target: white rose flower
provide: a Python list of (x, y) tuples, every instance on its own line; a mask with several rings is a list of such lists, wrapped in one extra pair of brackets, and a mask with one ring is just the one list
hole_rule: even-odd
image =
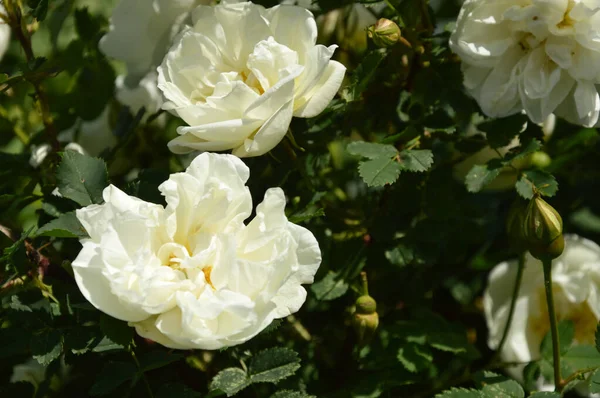
[(486, 114), (492, 117), (501, 117), (516, 113), (524, 109), (533, 122), (540, 123), (553, 112), (571, 122), (589, 127), (597, 124), (600, 111), (600, 13), (600, 2), (592, 0), (467, 0), (463, 5), (450, 41), (451, 48), (462, 58), (465, 88), (472, 94)]
[[(11, 28), (4, 21), (0, 19), (0, 61), (4, 56), (8, 49), (10, 42), (11, 32)], [(0, 13), (6, 15), (6, 10), (2, 4), (0, 4)]]
[(174, 174), (159, 187), (168, 204), (166, 208), (131, 197), (111, 185), (103, 193), (105, 204), (86, 207), (77, 211), (77, 216), (90, 235), (89, 239), (82, 240), (83, 248), (72, 265), (77, 283), (84, 296), (98, 309), (135, 327), (138, 334), (171, 348), (182, 349), (216, 349), (245, 342), (260, 332), (275, 319), (285, 317), (298, 310), (306, 299), (306, 291), (300, 284), (312, 283), (321, 260), (319, 245), (311, 232), (288, 221), (284, 213), (285, 199), (283, 191), (278, 188), (268, 189), (262, 203), (257, 206), (255, 218), (245, 226), (244, 221), (252, 213), (252, 200), (246, 184), (250, 172), (242, 161), (231, 155), (204, 153), (197, 157), (184, 173)]
[(200, 6), (194, 10), (192, 17), (194, 25), (184, 30), (178, 37), (159, 68), (159, 86), (167, 100), (163, 108), (181, 117), (189, 126), (177, 129), (180, 136), (170, 142), (169, 147), (174, 153), (186, 153), (194, 150), (207, 151), (233, 150), (234, 155), (241, 157), (262, 155), (276, 146), (286, 134), (292, 117), (312, 117), (321, 113), (337, 92), (342, 82), (345, 71), (343, 64), (330, 60), (336, 47), (316, 45), (317, 30), (314, 16), (302, 7), (281, 5), (269, 9), (247, 2), (234, 4), (222, 2), (214, 7)]
[(198, 4), (208, 4), (211, 0), (121, 0), (115, 8), (111, 17), (109, 31), (100, 41), (99, 45), (102, 52), (108, 56), (125, 62), (131, 79), (139, 81), (149, 72), (159, 65), (167, 51), (173, 38), (180, 30), (189, 16), (190, 11)]
[[(569, 320), (575, 324), (575, 343), (593, 345), (596, 327), (600, 319), (600, 246), (588, 240), (574, 235), (566, 235), (565, 240), (565, 249), (562, 255), (553, 261), (552, 267), (555, 308), (558, 321)], [(506, 341), (501, 353), (502, 360), (508, 362), (527, 362), (541, 358), (539, 348), (543, 338), (550, 329), (548, 312), (546, 303), (542, 263), (528, 254), (519, 294), (517, 298), (514, 316)], [(506, 323), (517, 270), (517, 260), (498, 264), (489, 275), (488, 286), (484, 295), (485, 314), (489, 332), (488, 346), (493, 349), (498, 348)]]

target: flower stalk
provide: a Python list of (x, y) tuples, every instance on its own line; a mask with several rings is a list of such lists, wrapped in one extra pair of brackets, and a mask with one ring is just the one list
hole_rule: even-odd
[(552, 286), (552, 260), (547, 258), (543, 260), (544, 283), (550, 323), (550, 328), (552, 341), (554, 376), (555, 391), (560, 392), (563, 388), (560, 363), (560, 347), (557, 322), (554, 301)]
[(526, 252), (522, 252), (519, 256), (518, 266), (516, 278), (512, 293), (511, 302), (509, 309), (508, 317), (504, 329), (501, 339), (496, 352), (496, 357), (499, 356), (506, 341), (509, 333), (514, 315), (514, 311), (516, 306), (516, 302), (518, 297), (522, 280), (526, 257)]

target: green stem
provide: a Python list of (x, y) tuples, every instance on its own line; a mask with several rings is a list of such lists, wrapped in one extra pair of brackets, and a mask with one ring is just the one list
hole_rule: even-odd
[(579, 378), (587, 373), (593, 372), (594, 371), (598, 369), (599, 368), (593, 367), (589, 367), (591, 368), (586, 368), (579, 370), (568, 377), (561, 382), (561, 390), (565, 387), (571, 382)]
[(129, 351), (141, 375), (140, 376), (143, 381), (144, 384), (149, 398), (154, 398), (151, 388), (145, 375), (141, 370), (141, 366), (133, 348), (130, 347)]
[(543, 267), (545, 287), (546, 298), (550, 323), (550, 327), (552, 340), (553, 356), (554, 378), (555, 389), (558, 393), (563, 389), (560, 364), (560, 350), (558, 330), (552, 287), (552, 259), (543, 259)]
[(514, 314), (517, 299), (522, 281), (523, 274), (525, 263), (526, 256), (526, 252), (524, 252), (519, 255), (517, 275), (516, 276), (515, 284), (513, 288), (512, 297), (507, 320), (504, 329), (502, 337), (496, 351), (496, 356), (499, 356), (506, 341), (509, 333)]
[(362, 285), (362, 291), (363, 289), (362, 295), (364, 295), (369, 296), (368, 285), (367, 273), (363, 271), (363, 272), (360, 273)]

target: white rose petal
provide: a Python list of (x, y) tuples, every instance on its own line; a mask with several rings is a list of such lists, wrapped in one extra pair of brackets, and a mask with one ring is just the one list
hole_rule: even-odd
[[(574, 322), (575, 330), (575, 343), (584, 344), (594, 344), (594, 334), (600, 318), (600, 247), (593, 242), (574, 235), (566, 235), (565, 240), (565, 249), (562, 255), (553, 261), (552, 269), (555, 306), (558, 320), (569, 320)], [(545, 296), (543, 272), (541, 262), (528, 254), (526, 261), (522, 283), (517, 300), (513, 319), (506, 342), (501, 353), (502, 360), (506, 362), (529, 362), (540, 358), (539, 348), (543, 338), (550, 328)], [(488, 345), (494, 350), (498, 347), (507, 320), (517, 269), (517, 261), (500, 263), (492, 270), (484, 296), (485, 315), (489, 331)]]
[(244, 221), (252, 213), (252, 199), (245, 184), (249, 177), (249, 169), (236, 156), (205, 153), (198, 156), (184, 173), (174, 174), (159, 187), (167, 202), (166, 208), (131, 197), (111, 185), (103, 192), (105, 203), (77, 210), (77, 216), (91, 238), (82, 240), (83, 248), (72, 265), (77, 283), (84, 296), (98, 309), (135, 327), (138, 334), (168, 347), (179, 349), (214, 349), (243, 343), (256, 335), (275, 319), (287, 316), (299, 309), (306, 299), (306, 290), (300, 285), (311, 283), (321, 261), (320, 247), (311, 232), (288, 221), (284, 213), (285, 197), (281, 189), (275, 188), (268, 190), (262, 203), (257, 206), (255, 218), (246, 225)]
[[(10, 42), (11, 32), (11, 28), (2, 20), (0, 20), (0, 61), (4, 56), (8, 49)], [(6, 10), (2, 4), (0, 4), (0, 13), (6, 14)]]
[(125, 75), (118, 76), (115, 83), (115, 87), (116, 91), (115, 96), (120, 103), (128, 107), (133, 115), (135, 116), (142, 107), (146, 110), (142, 118), (142, 123), (146, 122), (148, 117), (159, 111), (163, 103), (161, 92), (157, 89), (157, 73), (153, 71), (147, 74), (138, 84), (131, 87), (127, 84), (127, 79)]
[(463, 4), (455, 29), (450, 40), (451, 48), (462, 58), (465, 87), (477, 101), (484, 113), (492, 117), (503, 117), (524, 110), (534, 123), (542, 123), (552, 112), (573, 123), (591, 127), (598, 123), (600, 111), (600, 39), (600, 3), (583, 0), (557, 0), (553, 1), (533, 0), (467, 0)]
[(129, 73), (133, 79), (141, 80), (149, 72), (160, 63), (170, 44), (171, 40), (179, 31), (193, 7), (199, 4), (207, 4), (210, 0), (121, 0), (115, 8), (111, 17), (109, 31), (101, 40), (99, 45), (102, 52), (108, 56), (125, 62)]
[(193, 26), (186, 29), (179, 35), (159, 68), (158, 86), (166, 98), (163, 108), (182, 118), (190, 126), (178, 128), (179, 137), (170, 142), (169, 147), (175, 153), (187, 153), (195, 150), (204, 151), (232, 150), (235, 155), (242, 157), (262, 155), (275, 147), (286, 134), (292, 117), (312, 117), (318, 115), (329, 104), (341, 85), (346, 67), (331, 59), (336, 46), (327, 47), (316, 44), (317, 30), (313, 15), (302, 7), (281, 5), (268, 9), (248, 2), (242, 3), (223, 2), (214, 7), (200, 6), (193, 11)]

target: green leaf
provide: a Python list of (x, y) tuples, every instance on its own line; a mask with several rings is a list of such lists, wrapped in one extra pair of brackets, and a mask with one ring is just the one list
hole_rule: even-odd
[(62, 154), (62, 160), (58, 168), (57, 175), (59, 192), (65, 197), (73, 200), (83, 206), (101, 203), (103, 202), (102, 194), (103, 190), (108, 184), (108, 177), (106, 165), (101, 159), (93, 158), (74, 151), (67, 151)]
[(84, 41), (90, 41), (94, 39), (98, 34), (100, 30), (100, 26), (97, 21), (93, 19), (88, 10), (86, 6), (85, 8), (76, 9), (74, 14), (75, 20), (75, 24), (76, 30), (80, 38)]
[(433, 163), (433, 155), (432, 151), (428, 150), (405, 150), (400, 153), (400, 159), (402, 170), (405, 170), (413, 172), (422, 172), (426, 171), (430, 169)]
[(154, 398), (201, 398), (202, 395), (198, 392), (194, 390), (183, 384), (177, 383), (169, 383), (161, 386), (154, 396)]
[(181, 354), (174, 353), (170, 351), (162, 350), (156, 350), (144, 354), (140, 356), (139, 360), (140, 364), (140, 368), (142, 372), (146, 372), (164, 367), (174, 362), (181, 360), (184, 356)]
[(490, 120), (477, 125), (478, 130), (486, 133), (487, 140), (492, 148), (498, 148), (506, 146), (511, 142), (516, 135), (523, 131), (528, 119), (526, 115), (525, 115), (519, 113), (517, 114), (502, 118)]
[(32, 10), (31, 15), (41, 22), (46, 18), (48, 10), (48, 6), (49, 0), (28, 0), (28, 5)]
[(210, 385), (210, 390), (219, 390), (225, 393), (229, 397), (234, 395), (238, 392), (249, 386), (251, 383), (246, 373), (241, 368), (228, 368), (219, 372), (213, 379)]
[(281, 390), (270, 396), (272, 397), (269, 398), (316, 398), (315, 396), (309, 395), (303, 392), (288, 390)]
[(590, 393), (594, 394), (595, 393), (600, 393), (600, 369), (597, 369), (592, 375), (589, 380), (589, 387)]
[(325, 277), (319, 281), (311, 285), (311, 289), (315, 295), (318, 300), (322, 300), (327, 301), (336, 299), (342, 296), (347, 292), (348, 288), (348, 284), (340, 277), (335, 272), (329, 271)]
[(261, 382), (266, 382), (275, 383), (292, 375), (300, 368), (300, 360), (297, 353), (291, 349), (280, 347), (276, 347), (261, 351), (257, 355), (253, 357), (248, 372), (252, 383)]
[(413, 248), (400, 244), (399, 246), (391, 250), (385, 252), (385, 257), (389, 260), (391, 264), (396, 265), (402, 267), (406, 266), (412, 263), (415, 258), (415, 253)]
[(526, 388), (530, 390), (535, 389), (538, 380), (541, 374), (540, 363), (536, 361), (537, 362), (531, 362), (524, 367), (523, 372), (523, 383)]
[(509, 379), (507, 377), (496, 374), (492, 372), (485, 371), (476, 375), (476, 381), (482, 386), (481, 390), (483, 397), (523, 398), (525, 397), (525, 393), (522, 387), (515, 380)]
[(59, 357), (62, 352), (62, 334), (57, 330), (54, 329), (50, 330), (45, 330), (38, 334), (32, 335), (31, 342), (31, 349), (33, 358), (37, 360), (41, 365), (46, 366)]
[[(571, 321), (566, 320), (559, 322), (558, 327), (559, 340), (561, 355), (564, 355), (568, 351), (572, 344), (575, 334), (575, 324)], [(543, 358), (552, 361), (553, 357), (553, 353), (551, 332), (549, 330), (544, 337), (541, 344), (540, 349), (541, 354)]]
[(355, 141), (348, 144), (347, 149), (348, 152), (353, 155), (365, 157), (371, 159), (375, 159), (384, 157), (389, 158), (396, 156), (398, 152), (394, 146), (384, 144), (372, 143), (361, 141)]
[(136, 367), (132, 363), (120, 362), (108, 362), (96, 378), (94, 383), (88, 393), (93, 396), (101, 396), (106, 395), (112, 392), (125, 382), (133, 378), (137, 372)]
[(530, 398), (559, 398), (562, 396), (558, 393), (552, 392), (537, 392), (527, 397)]
[(343, 90), (342, 97), (346, 102), (351, 102), (359, 100), (362, 94), (367, 88), (371, 80), (375, 75), (377, 69), (387, 55), (386, 49), (378, 49), (372, 51), (365, 56), (364, 57), (361, 63), (355, 70), (350, 77), (350, 85)]
[(558, 190), (558, 184), (554, 176), (544, 171), (538, 170), (530, 170), (523, 172), (521, 177), (515, 186), (516, 190), (524, 199), (532, 199), (536, 191), (545, 196), (551, 197), (555, 195)]
[(490, 162), (486, 165), (476, 165), (471, 168), (466, 177), (465, 181), (468, 191), (474, 193), (478, 192), (500, 175), (502, 169), (502, 165), (495, 162)]
[(105, 335), (112, 341), (124, 347), (128, 347), (132, 341), (133, 337), (133, 327), (128, 326), (127, 322), (122, 321), (105, 314), (101, 314), (100, 321), (100, 328)]
[(5, 271), (23, 274), (27, 272), (30, 266), (30, 263), (27, 256), (27, 251), (25, 247), (25, 241), (32, 229), (28, 231), (24, 232), (18, 240), (10, 246), (4, 249), (2, 257), (0, 257), (0, 264), (2, 264)]
[(89, 236), (77, 218), (75, 212), (69, 212), (59, 216), (57, 219), (51, 221), (40, 228), (36, 233), (37, 236), (47, 236), (63, 238), (85, 238)]
[(573, 371), (589, 368), (600, 368), (600, 354), (592, 345), (573, 345), (562, 357), (563, 361), (573, 369)]
[(431, 365), (433, 360), (433, 356), (429, 349), (425, 346), (422, 346), (415, 344), (408, 343), (400, 347), (397, 354), (397, 358), (404, 367), (407, 370), (412, 373), (416, 373), (428, 369)]
[(371, 160), (361, 162), (359, 166), (359, 174), (368, 185), (374, 187), (393, 183), (397, 180), (402, 170), (402, 166), (393, 158), (378, 158)]
[(451, 389), (436, 395), (435, 398), (485, 398), (481, 392), (473, 389), (455, 388), (451, 388)]

